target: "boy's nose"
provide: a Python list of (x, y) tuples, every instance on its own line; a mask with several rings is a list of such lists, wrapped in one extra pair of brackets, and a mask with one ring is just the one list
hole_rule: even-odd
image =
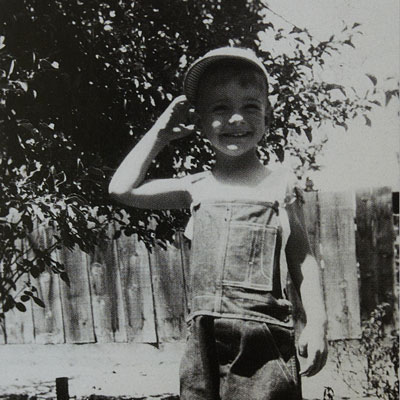
[(230, 123), (239, 123), (243, 121), (243, 116), (241, 114), (235, 113), (230, 117), (229, 122)]

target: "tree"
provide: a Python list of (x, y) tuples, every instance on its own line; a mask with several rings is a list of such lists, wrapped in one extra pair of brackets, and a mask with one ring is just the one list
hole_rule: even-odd
[[(253, 48), (263, 59), (271, 77), (270, 85), (274, 108), (274, 117), (268, 142), (260, 148), (261, 157), (267, 162), (273, 152), (282, 161), (285, 147), (297, 156), (305, 168), (319, 168), (314, 158), (320, 147), (298, 147), (296, 136), (305, 135), (311, 142), (313, 127), (326, 121), (345, 128), (346, 121), (359, 115), (364, 115), (368, 124), (368, 112), (379, 103), (376, 97), (361, 98), (351, 90), (330, 82), (319, 82), (314, 75), (315, 70), (324, 66), (325, 60), (341, 50), (345, 46), (354, 46), (351, 39), (359, 31), (358, 23), (324, 41), (317, 41), (305, 30), (294, 27), (290, 31), (275, 26), (268, 20), (268, 6), (264, 1), (180, 0), (119, 1), (1, 0), (0, 5), (1, 24), (0, 39), (0, 136), (2, 144), (0, 170), (3, 193), (1, 200), (1, 233), (0, 320), (6, 310), (15, 307), (23, 311), (23, 303), (31, 298), (40, 304), (28, 282), (26, 291), (12, 296), (16, 281), (28, 275), (37, 276), (48, 267), (68, 281), (66, 270), (51, 256), (57, 247), (78, 245), (87, 252), (106, 235), (107, 225), (115, 221), (126, 235), (136, 234), (150, 246), (172, 239), (174, 231), (183, 225), (188, 212), (161, 212), (130, 209), (125, 210), (110, 202), (107, 192), (108, 181), (113, 170), (125, 154), (152, 124), (173, 97), (181, 93), (181, 79), (188, 64), (211, 48), (229, 44)], [(212, 161), (212, 152), (198, 135), (183, 140), (174, 148), (168, 147), (158, 158), (149, 172), (149, 176), (160, 177), (197, 172)], [(46, 247), (38, 246), (33, 237), (38, 224), (53, 227), (55, 240)], [(269, 41), (284, 41), (291, 44), (291, 54), (272, 54), (264, 44)], [(30, 240), (29, 254), (18, 243)], [(393, 89), (391, 96), (399, 94)]]

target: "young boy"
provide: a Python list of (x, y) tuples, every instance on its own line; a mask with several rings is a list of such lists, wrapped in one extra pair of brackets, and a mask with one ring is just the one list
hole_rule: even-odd
[[(181, 399), (302, 399), (299, 375), (310, 376), (316, 374), (326, 363), (327, 350), (325, 334), (326, 318), (318, 266), (311, 253), (304, 224), (300, 195), (295, 186), (295, 180), (284, 167), (272, 170), (259, 161), (256, 150), (259, 142), (267, 133), (270, 120), (267, 73), (263, 64), (251, 50), (228, 47), (213, 50), (192, 64), (184, 79), (184, 95), (176, 98), (121, 164), (110, 183), (110, 194), (123, 203), (136, 207), (158, 209), (191, 208), (192, 218), (186, 231), (192, 242), (190, 276), (191, 297), (187, 346), (181, 365)], [(189, 108), (195, 106), (197, 123), (215, 151), (215, 163), (212, 170), (180, 178), (144, 181), (145, 175), (151, 162), (166, 144), (192, 133), (194, 127), (189, 124)], [(294, 284), (301, 296), (307, 320), (298, 342), (298, 353), (307, 360), (300, 373), (294, 343), (292, 307), (287, 290), (288, 281)]]

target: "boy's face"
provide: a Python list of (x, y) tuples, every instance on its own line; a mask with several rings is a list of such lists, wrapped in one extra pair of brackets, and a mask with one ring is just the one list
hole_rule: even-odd
[(228, 76), (216, 82), (212, 79), (205, 79), (199, 91), (198, 109), (201, 122), (202, 132), (211, 143), (215, 151), (230, 156), (239, 156), (254, 150), (265, 133), (266, 125), (265, 121), (266, 113), (266, 83), (259, 78), (250, 82), (233, 75)]

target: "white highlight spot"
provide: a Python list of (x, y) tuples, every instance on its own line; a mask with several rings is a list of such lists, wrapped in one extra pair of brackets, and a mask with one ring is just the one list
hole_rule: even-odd
[(217, 120), (212, 122), (212, 126), (214, 129), (219, 127), (221, 126), (221, 122)]
[(234, 144), (231, 144), (227, 146), (227, 149), (232, 150), (237, 150), (238, 148), (238, 146)]

